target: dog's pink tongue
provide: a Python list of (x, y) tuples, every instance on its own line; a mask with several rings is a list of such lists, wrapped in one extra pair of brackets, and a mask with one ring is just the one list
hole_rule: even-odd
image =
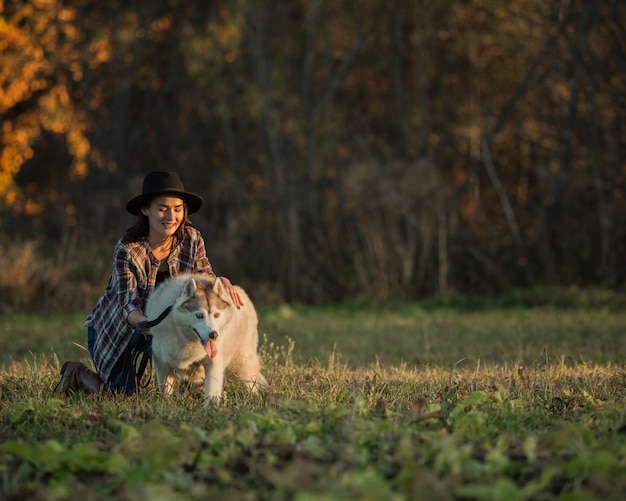
[(208, 341), (204, 343), (204, 348), (209, 358), (212, 359), (217, 355), (217, 349), (216, 345), (214, 341)]

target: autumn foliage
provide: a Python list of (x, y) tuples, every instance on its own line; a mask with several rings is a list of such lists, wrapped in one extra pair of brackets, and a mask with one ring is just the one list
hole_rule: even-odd
[[(3, 117), (2, 126), (2, 151), (0, 157), (0, 193), (9, 205), (19, 204), (14, 178), (25, 164), (34, 157), (37, 148), (46, 132), (63, 138), (72, 161), (69, 170), (70, 175), (83, 177), (87, 174), (90, 143), (87, 133), (88, 127), (87, 110), (83, 108), (84, 103), (80, 98), (80, 87), (84, 77), (83, 68), (94, 54), (92, 48), (82, 46), (83, 35), (78, 25), (76, 9), (55, 1), (37, 0), (30, 2), (9, 2), (4, 7), (0, 21), (0, 46), (2, 50), (2, 67), (0, 71), (0, 113)], [(39, 210), (39, 205), (33, 200), (28, 200), (23, 209), (31, 213)], [(96, 49), (96, 57), (107, 57)]]
[(316, 302), (357, 297), (412, 299), (448, 290), (487, 293), (542, 284), (621, 286), (626, 268), (620, 260), (626, 235), (624, 228), (626, 80), (626, 8), (621, 1), (443, 0), (407, 2), (361, 1), (226, 2), (6, 0), (0, 3), (0, 233), (9, 241), (36, 241), (44, 248), (61, 249), (61, 265), (71, 265), (76, 254), (88, 247), (110, 248), (129, 223), (123, 207), (148, 169), (178, 170), (185, 183), (207, 199), (206, 207), (194, 220), (207, 239), (215, 269), (288, 300)]

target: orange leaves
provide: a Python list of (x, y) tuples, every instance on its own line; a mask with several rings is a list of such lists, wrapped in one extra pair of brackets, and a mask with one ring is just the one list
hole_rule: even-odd
[(42, 127), (53, 132), (65, 135), (68, 149), (74, 160), (71, 173), (78, 176), (83, 176), (87, 174), (86, 158), (90, 150), (90, 145), (86, 135), (86, 120), (82, 111), (76, 108), (68, 94), (68, 89), (64, 86), (58, 85), (53, 88), (40, 99), (40, 118)]
[(27, 160), (33, 156), (32, 143), (32, 139), (38, 135), (38, 129), (32, 114), (26, 114), (19, 121), (19, 126), (8, 121), (4, 121), (2, 131), (2, 148), (0, 151), (0, 198), (4, 198), (5, 203), (12, 206), (18, 196), (13, 182), (13, 177)]
[(74, 90), (75, 83), (82, 81), (86, 63), (92, 68), (109, 59), (111, 52), (106, 29), (98, 39), (85, 46), (82, 28), (77, 22), (75, 8), (63, 6), (59, 0), (37, 0), (28, 2), (13, 2), (11, 13), (0, 18), (0, 54), (3, 63), (0, 69), (0, 112), (4, 117), (0, 139), (0, 195), (10, 205), (17, 201), (17, 191), (12, 179), (24, 163), (36, 155), (38, 143), (44, 130), (63, 136), (73, 161), (71, 175), (84, 176), (87, 172), (87, 159), (90, 152), (90, 145), (86, 134), (87, 122), (81, 103), (73, 99), (82, 95)]
[(27, 31), (19, 29), (7, 23), (4, 18), (0, 18), (0, 51), (3, 63), (0, 69), (0, 114), (4, 114), (17, 104), (30, 98), (34, 92), (38, 91), (45, 86), (45, 76), (51, 72), (51, 68), (48, 62), (43, 58), (43, 51), (38, 44), (34, 44)]
[(150, 23), (150, 28), (155, 32), (161, 32), (169, 30), (172, 28), (173, 21), (171, 13), (155, 20)]
[(110, 60), (112, 52), (110, 42), (110, 35), (107, 30), (103, 30), (104, 32), (102, 36), (91, 41), (88, 46), (87, 51), (88, 56), (87, 59), (87, 63), (90, 69), (93, 69), (101, 64)]

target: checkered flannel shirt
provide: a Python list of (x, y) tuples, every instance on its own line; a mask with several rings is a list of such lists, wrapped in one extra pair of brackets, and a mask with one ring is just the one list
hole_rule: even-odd
[[(143, 313), (148, 299), (155, 287), (160, 262), (155, 258), (147, 241), (124, 243), (120, 240), (116, 245), (114, 252), (113, 272), (106, 288), (100, 297), (94, 309), (88, 316), (84, 325), (95, 329), (94, 363), (101, 380), (108, 383), (113, 367), (126, 348), (134, 330), (127, 320), (128, 315), (136, 309)], [(186, 226), (184, 240), (173, 249), (168, 259), (170, 277), (185, 273), (205, 273), (215, 276), (207, 257), (204, 241), (199, 231), (191, 226)]]

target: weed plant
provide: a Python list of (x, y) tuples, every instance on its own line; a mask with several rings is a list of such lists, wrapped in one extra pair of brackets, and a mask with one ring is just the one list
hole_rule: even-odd
[[(274, 308), (261, 311), (261, 352), (270, 389), (254, 396), (236, 384), (228, 384), (222, 405), (206, 408), (202, 406), (202, 389), (181, 383), (173, 398), (161, 398), (153, 385), (134, 397), (76, 394), (64, 398), (53, 393), (64, 352), (88, 362), (83, 349), (82, 317), (9, 317), (0, 321), (0, 499), (119, 499), (402, 500), (425, 499), (528, 500), (623, 499), (626, 488), (626, 375), (622, 332), (626, 319), (620, 312), (601, 309), (511, 308), (460, 310), (448, 307), (421, 308), (414, 305), (399, 305), (382, 311), (361, 307), (327, 308)], [(20, 354), (10, 352), (16, 343)]]

